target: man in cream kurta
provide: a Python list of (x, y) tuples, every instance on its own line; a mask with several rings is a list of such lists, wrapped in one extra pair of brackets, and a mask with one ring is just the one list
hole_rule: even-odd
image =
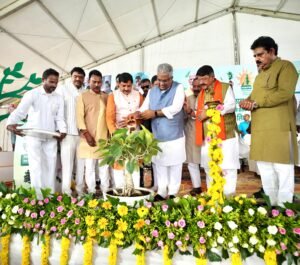
[[(113, 93), (108, 96), (107, 108), (106, 113), (106, 120), (109, 132), (112, 134), (116, 129), (121, 128), (127, 127), (129, 126), (127, 117), (131, 114), (135, 113), (139, 108), (143, 101), (143, 96), (137, 91), (133, 89), (133, 79), (130, 73), (123, 73), (119, 75), (119, 89), (114, 91)], [(113, 170), (113, 176), (114, 184), (116, 188), (120, 188), (124, 187), (125, 182), (124, 173), (122, 168), (115, 166)], [(140, 176), (138, 171), (134, 171), (132, 175), (133, 180), (135, 188), (140, 187)], [(139, 129), (139, 124), (132, 124), (132, 125)]]
[(71, 182), (73, 173), (74, 163), (76, 164), (76, 175), (82, 174), (84, 170), (84, 165), (83, 160), (77, 159), (76, 150), (80, 139), (78, 130), (76, 122), (76, 100), (79, 95), (84, 91), (84, 87), (83, 83), (84, 81), (85, 73), (83, 69), (79, 67), (74, 67), (71, 72), (71, 80), (65, 84), (57, 88), (56, 92), (63, 97), (64, 101), (64, 114), (65, 120), (67, 124), (67, 134), (60, 144), (61, 148), (62, 177), (62, 192), (71, 195)]
[[(106, 139), (108, 132), (105, 118), (106, 104), (106, 94), (101, 93), (102, 75), (98, 70), (94, 70), (89, 73), (89, 85), (90, 89), (78, 96), (76, 109), (77, 111), (77, 125), (80, 132), (80, 142), (78, 148), (78, 158), (85, 160), (85, 165), (86, 169), (85, 178), (89, 193), (95, 193), (96, 180), (95, 179), (95, 166), (99, 157), (97, 144), (99, 139)], [(104, 192), (109, 188), (109, 179), (108, 174), (101, 174), (101, 169), (100, 172), (101, 187)], [(84, 186), (83, 174), (76, 176), (76, 189), (79, 194), (82, 194)], [(106, 171), (108, 166), (104, 166)]]
[(283, 206), (283, 202), (292, 202), (294, 190), (294, 164), (297, 163), (298, 151), (296, 137), (296, 104), (294, 94), (298, 77), (297, 71), (291, 62), (277, 58), (278, 46), (272, 38), (263, 36), (254, 41), (251, 47), (253, 51), (259, 73), (256, 78), (253, 86), (253, 90), (249, 98), (240, 102), (240, 106), (247, 110), (251, 110), (252, 121), (251, 124), (251, 139), (250, 158), (257, 161), (257, 166), (261, 176), (264, 191), (270, 198), (272, 205), (278, 205)]

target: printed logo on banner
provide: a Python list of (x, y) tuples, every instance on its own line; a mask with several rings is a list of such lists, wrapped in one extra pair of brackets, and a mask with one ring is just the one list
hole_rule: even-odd
[(252, 90), (252, 88), (254, 80), (254, 74), (246, 70), (244, 70), (236, 76), (239, 82), (242, 93), (245, 97), (249, 96)]

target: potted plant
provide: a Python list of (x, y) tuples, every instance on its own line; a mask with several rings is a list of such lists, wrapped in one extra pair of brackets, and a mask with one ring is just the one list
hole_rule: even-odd
[(114, 195), (124, 197), (134, 197), (148, 194), (148, 197), (153, 191), (144, 188), (134, 189), (132, 175), (134, 171), (139, 169), (140, 165), (151, 163), (151, 159), (161, 150), (158, 145), (158, 140), (154, 138), (153, 134), (142, 125), (142, 129), (138, 131), (132, 131), (131, 128), (124, 128), (116, 130), (110, 138), (106, 140), (99, 140), (98, 145), (99, 156), (102, 160), (100, 165), (108, 165), (112, 166), (116, 163), (123, 167), (124, 172), (125, 184), (123, 189), (109, 189), (104, 196)]

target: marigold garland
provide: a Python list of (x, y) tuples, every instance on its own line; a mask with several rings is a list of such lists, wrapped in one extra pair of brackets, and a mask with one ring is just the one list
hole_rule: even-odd
[(108, 257), (109, 263), (107, 264), (112, 265), (116, 265), (117, 263), (117, 256), (118, 250), (117, 243), (113, 240), (112, 240), (109, 246), (109, 259)]
[(45, 235), (44, 242), (42, 243), (41, 258), (41, 264), (44, 265), (48, 265), (49, 263), (49, 259), (48, 261), (50, 254), (50, 235)]
[(233, 253), (231, 257), (231, 264), (234, 265), (242, 265), (242, 262), (240, 252), (236, 252), (238, 253)]
[(163, 248), (163, 264), (166, 265), (171, 265), (172, 263), (172, 261), (169, 257), (169, 249), (167, 245), (166, 244)]
[(8, 234), (2, 237), (1, 238), (1, 243), (2, 247), (1, 256), (0, 254), (2, 265), (9, 265), (9, 250), (10, 238), (10, 234)]
[(199, 247), (198, 253), (200, 257), (198, 258), (196, 258), (196, 265), (207, 265), (207, 260), (205, 256), (206, 249), (205, 246), (200, 246), (202, 247)]
[(69, 260), (69, 255), (70, 243), (70, 239), (65, 237), (62, 237), (61, 244), (61, 252), (60, 261), (60, 265), (67, 265)]
[(86, 265), (91, 265), (93, 262), (93, 242), (92, 238), (88, 237), (85, 243), (83, 244), (84, 252), (83, 264)]
[(143, 265), (147, 264), (145, 262), (145, 251), (142, 251), (141, 254), (137, 255), (136, 256), (136, 264), (139, 265)]
[(277, 265), (277, 261), (276, 254), (275, 250), (269, 249), (267, 249), (264, 254), (264, 258), (266, 265)]
[(30, 253), (31, 247), (30, 243), (31, 245), (30, 239), (26, 234), (24, 237), (23, 235), (22, 241), (23, 245), (22, 246), (22, 263), (20, 264), (25, 265), (30, 265)]

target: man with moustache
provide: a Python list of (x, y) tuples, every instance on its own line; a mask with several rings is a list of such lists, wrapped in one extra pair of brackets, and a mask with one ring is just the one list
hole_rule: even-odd
[(201, 160), (200, 159), (201, 147), (196, 145), (195, 136), (196, 136), (195, 127), (195, 110), (197, 98), (201, 89), (200, 82), (196, 79), (191, 80), (191, 85), (192, 85), (191, 89), (193, 94), (187, 97), (184, 105), (184, 109), (186, 114), (185, 121), (185, 125), (184, 129), (186, 140), (185, 149), (186, 147), (186, 154), (187, 158), (186, 161), (188, 164), (188, 169), (191, 177), (193, 188), (190, 194), (194, 197), (202, 192), (201, 186), (200, 165)]
[(221, 131), (219, 136), (222, 140), (223, 163), (219, 166), (221, 166), (225, 180), (224, 193), (227, 196), (234, 194), (236, 190), (237, 174), (237, 170), (240, 166), (239, 159), (239, 150), (235, 110), (235, 97), (232, 88), (226, 83), (222, 83), (215, 78), (214, 71), (212, 67), (208, 65), (204, 65), (198, 69), (197, 74), (196, 74), (202, 90), (198, 96), (197, 104), (196, 125), (196, 144), (201, 146), (201, 165), (204, 169), (206, 173), (206, 177), (207, 187), (210, 187), (212, 179), (209, 173), (209, 167), (208, 165), (210, 160), (209, 153), (209, 143), (206, 138), (208, 130), (207, 127), (211, 119), (206, 115), (206, 112), (209, 102), (218, 102), (222, 106), (221, 115), (221, 121), (220, 125)]
[(156, 201), (164, 200), (168, 196), (170, 198), (174, 198), (178, 192), (180, 187), (182, 174), (182, 167), (183, 163), (186, 159), (184, 128), (184, 114), (183, 107), (185, 95), (183, 86), (175, 81), (173, 81), (173, 69), (171, 65), (166, 63), (158, 65), (157, 72), (157, 80), (159, 85), (154, 87), (149, 90), (148, 94), (140, 110), (141, 112), (140, 117), (146, 120), (151, 119), (152, 132), (153, 132), (155, 138), (159, 140), (159, 146), (163, 152), (152, 158), (154, 173), (157, 177), (158, 189), (157, 194), (154, 199)]
[(84, 166), (83, 161), (77, 158), (76, 154), (76, 150), (80, 140), (79, 133), (76, 122), (76, 100), (79, 95), (84, 91), (84, 83), (85, 73), (83, 69), (79, 67), (74, 67), (71, 71), (71, 80), (65, 84), (57, 88), (57, 93), (63, 97), (64, 101), (64, 114), (65, 120), (67, 124), (67, 134), (60, 144), (61, 150), (62, 176), (62, 192), (71, 195), (71, 183), (73, 171), (74, 161), (76, 165), (76, 175), (80, 174), (84, 170)]
[[(7, 122), (7, 129), (12, 132), (23, 137), (22, 130), (17, 128), (17, 123), (24, 119), (28, 115), (26, 127), (35, 129), (44, 130), (52, 132), (60, 132), (59, 140), (62, 140), (66, 135), (67, 130), (64, 118), (64, 105), (63, 98), (55, 92), (59, 78), (59, 73), (53, 69), (46, 69), (42, 76), (42, 86), (31, 90), (26, 93), (18, 106), (10, 115)], [(48, 139), (30, 136), (26, 136), (25, 139), (27, 152), (28, 156), (31, 185), (35, 190), (40, 199), (42, 196), (41, 189), (50, 188), (51, 192), (55, 192), (55, 173), (57, 154), (57, 139), (52, 138)]]
[[(85, 180), (89, 193), (95, 194), (96, 190), (95, 167), (99, 157), (97, 143), (99, 139), (107, 139), (108, 132), (105, 117), (107, 95), (101, 91), (102, 79), (102, 74), (97, 70), (92, 70), (89, 74), (88, 84), (90, 89), (84, 92), (77, 97), (76, 113), (77, 117), (77, 126), (80, 132), (80, 140), (77, 152), (78, 159), (83, 159), (85, 164)], [(106, 191), (109, 187), (108, 166), (99, 167), (100, 174), (101, 186), (102, 191)], [(76, 189), (79, 195), (83, 194), (84, 184), (84, 172), (82, 171), (76, 177)]]
[(285, 60), (281, 60), (278, 56), (278, 46), (271, 37), (262, 36), (255, 40), (251, 46), (258, 69), (258, 74), (253, 85), (253, 90), (248, 98), (240, 102), (240, 107), (251, 111), (252, 120), (251, 123), (251, 137), (250, 160), (256, 160), (261, 177), (264, 191), (270, 198), (272, 205), (278, 205), (282, 206), (286, 202), (292, 202), (294, 190), (294, 165), (298, 160), (298, 153), (296, 137), (296, 121), (295, 116), (296, 104), (294, 94), (298, 77), (297, 71), (291, 62)]

